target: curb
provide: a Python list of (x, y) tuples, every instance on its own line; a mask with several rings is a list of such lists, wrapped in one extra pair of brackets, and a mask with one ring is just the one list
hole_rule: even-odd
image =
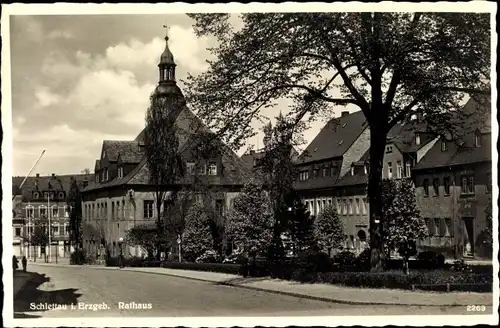
[[(220, 282), (201, 278), (189, 277), (167, 273), (144, 271), (122, 268), (121, 271), (135, 272), (174, 277), (190, 280), (213, 283), (214, 284), (253, 290), (281, 295), (326, 302), (338, 304), (357, 305), (384, 306), (404, 306), (433, 307), (462, 307), (467, 305), (453, 303), (455, 304), (415, 304), (393, 303), (360, 302), (354, 301), (339, 300), (331, 298), (301, 294), (300, 293), (286, 292), (277, 290), (273, 290), (251, 286), (240, 285), (222, 281)], [(91, 269), (106, 270), (113, 270), (109, 267), (87, 267)], [(44, 266), (57, 266), (59, 265), (41, 265)], [(59, 266), (69, 268), (69, 264), (64, 266)], [(485, 306), (492, 306), (490, 303)]]

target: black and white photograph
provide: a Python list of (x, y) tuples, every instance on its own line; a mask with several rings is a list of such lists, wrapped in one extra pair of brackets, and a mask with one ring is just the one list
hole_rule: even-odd
[(5, 296), (3, 315), (6, 326), (29, 327), (66, 326), (98, 327), (171, 326), (315, 326), (449, 325), (498, 324), (498, 244), (496, 20), (497, 5), (484, 1), (450, 3), (228, 4), (2, 4), (1, 34), (2, 40), (2, 239)]

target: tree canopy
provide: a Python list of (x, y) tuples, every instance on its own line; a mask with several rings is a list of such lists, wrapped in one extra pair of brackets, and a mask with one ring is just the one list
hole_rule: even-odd
[(389, 130), (397, 124), (412, 119), (415, 115), (436, 133), (453, 136), (466, 114), (460, 111), (466, 95), (490, 94), (490, 66), (491, 50), (490, 13), (405, 12), (318, 12), (314, 13), (249, 13), (240, 15), (244, 26), (235, 32), (229, 22), (230, 14), (188, 14), (194, 21), (194, 29), (199, 37), (214, 35), (220, 43), (209, 50), (215, 59), (209, 62), (209, 70), (196, 76), (189, 76), (185, 83), (187, 101), (210, 128), (219, 132), (225, 141), (237, 149), (254, 133), (251, 123), (262, 116), (266, 110), (274, 108), (278, 99), (287, 98), (293, 102), (288, 114), (295, 123), (326, 113), (332, 118), (335, 106), (355, 105), (364, 113), (370, 130), (370, 164), (368, 190), (370, 213), (370, 240), (375, 269), (381, 269), (383, 260), (383, 216), (381, 203), (382, 191), (382, 163)]
[(325, 207), (321, 213), (316, 217), (314, 224), (314, 234), (317, 241), (318, 245), (321, 249), (328, 250), (329, 252), (333, 249), (340, 248), (345, 240), (344, 226), (341, 220), (338, 215), (335, 206), (330, 205)]
[(83, 247), (82, 226), (82, 199), (81, 192), (76, 179), (71, 178), (70, 190), (69, 191), (67, 204), (70, 209), (69, 219), (70, 229), (70, 235), (69, 239), (71, 244), (76, 248)]

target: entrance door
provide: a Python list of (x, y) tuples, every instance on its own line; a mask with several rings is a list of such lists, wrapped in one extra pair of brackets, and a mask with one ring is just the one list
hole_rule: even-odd
[(464, 217), (463, 219), (462, 217), (463, 223), (463, 228), (464, 233), (463, 237), (464, 253), (463, 255), (466, 257), (473, 257), (474, 255), (474, 218), (472, 217)]

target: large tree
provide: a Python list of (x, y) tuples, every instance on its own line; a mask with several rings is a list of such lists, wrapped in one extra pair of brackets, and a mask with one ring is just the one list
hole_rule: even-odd
[(184, 170), (183, 163), (179, 149), (179, 141), (177, 133), (176, 119), (178, 114), (185, 105), (185, 101), (182, 95), (175, 94), (161, 95), (154, 93), (151, 97), (150, 105), (146, 114), (146, 126), (144, 132), (145, 153), (149, 174), (149, 183), (154, 186), (154, 198), (157, 233), (165, 238), (158, 238), (157, 253), (158, 260), (161, 252), (168, 248), (167, 235), (164, 219), (169, 216), (174, 209), (169, 206), (164, 206), (168, 203), (174, 203), (177, 195), (178, 189), (176, 182), (183, 176)]
[(337, 211), (335, 207), (330, 205), (323, 209), (316, 218), (314, 224), (314, 234), (317, 241), (319, 247), (324, 250), (327, 250), (330, 256), (332, 250), (338, 248), (342, 245), (346, 238), (344, 230), (344, 225), (338, 215)]
[(190, 208), (187, 214), (185, 228), (182, 239), (183, 243), (183, 251), (184, 257), (191, 261), (193, 261), (208, 250), (212, 250), (214, 245), (212, 234), (211, 222), (212, 222), (210, 217), (206, 212), (204, 204), (200, 202), (195, 202)]
[(384, 221), (383, 238), (387, 256), (392, 250), (396, 250), (409, 243), (415, 245), (417, 241), (422, 240), (428, 236), (428, 230), (424, 218), (421, 217), (420, 211), (417, 205), (413, 181), (409, 179), (396, 180), (386, 179), (382, 183), (382, 209), (385, 219)]
[(76, 249), (83, 247), (82, 226), (82, 197), (81, 193), (80, 188), (76, 179), (72, 177), (71, 179), (70, 188), (67, 199), (67, 206), (69, 206), (70, 212), (69, 218), (70, 230), (70, 234), (69, 239), (72, 246)]
[(149, 226), (145, 225), (139, 225), (126, 231), (125, 242), (129, 245), (135, 246), (139, 246), (148, 256), (148, 258), (152, 258), (154, 253), (157, 251), (157, 246), (161, 241), (157, 240), (164, 237), (158, 233), (157, 229), (153, 229)]
[(310, 215), (310, 213), (301, 198), (295, 190), (291, 190), (286, 196), (285, 201), (288, 204), (287, 213), (289, 217), (287, 221), (286, 231), (289, 235), (294, 244), (294, 250), (297, 254), (302, 251), (316, 246), (316, 240), (314, 232), (314, 217)]
[(381, 198), (382, 163), (388, 131), (398, 123), (410, 119), (416, 114), (438, 133), (450, 130), (452, 137), (461, 127), (455, 123), (462, 118), (457, 114), (467, 94), (489, 93), (490, 50), (490, 15), (481, 13), (414, 13), (384, 12), (338, 13), (251, 13), (240, 15), (244, 26), (235, 32), (229, 22), (230, 14), (189, 14), (195, 20), (194, 27), (198, 37), (214, 35), (220, 43), (210, 50), (214, 58), (206, 72), (185, 81), (188, 101), (209, 126), (225, 136), (225, 141), (237, 148), (254, 132), (250, 123), (280, 98), (288, 98), (295, 102), (288, 114), (297, 122), (332, 110), (333, 106), (354, 105), (363, 111), (370, 129), (370, 164), (368, 190), (370, 213), (370, 240), (374, 270), (382, 270), (384, 262), (382, 237), (383, 218)]
[(273, 218), (269, 203), (268, 197), (260, 184), (254, 181), (249, 181), (244, 187), (242, 191), (234, 200), (234, 207), (231, 211), (226, 230), (228, 237), (245, 253), (254, 258), (258, 255), (264, 253), (271, 242), (272, 238)]

